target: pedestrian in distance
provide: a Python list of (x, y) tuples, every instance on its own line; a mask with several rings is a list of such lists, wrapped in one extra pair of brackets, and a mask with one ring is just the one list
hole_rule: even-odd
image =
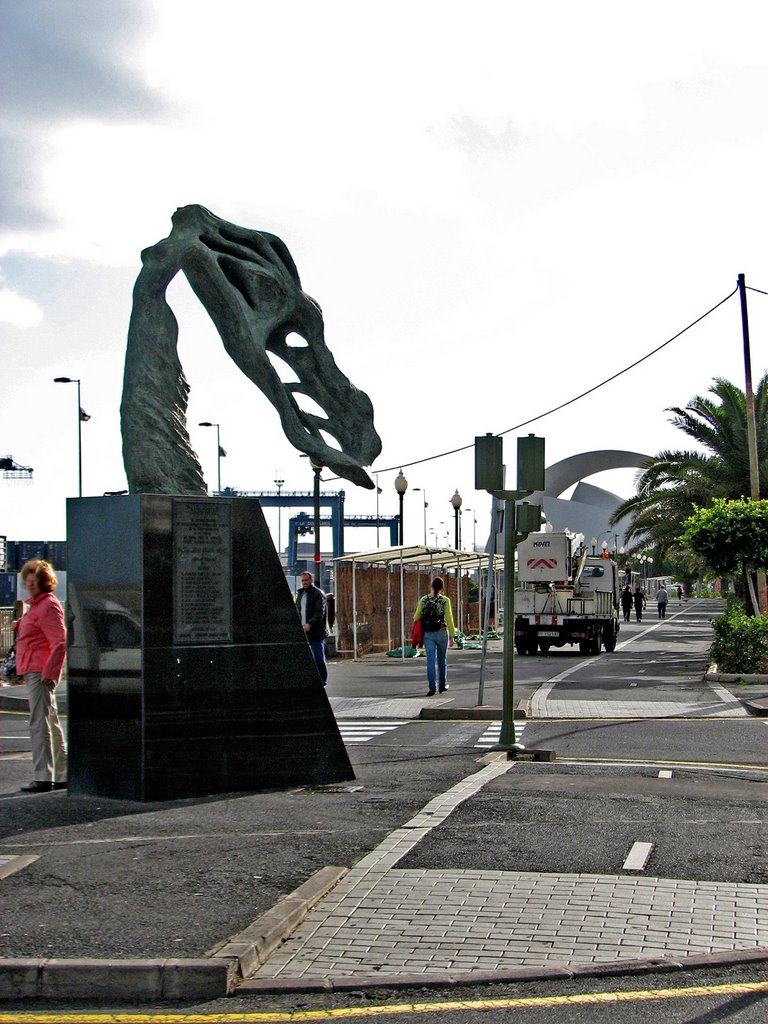
[(676, 589), (679, 604), (682, 600), (683, 596), (683, 590), (682, 586), (678, 585)]
[(326, 597), (322, 590), (314, 585), (314, 575), (307, 570), (301, 574), (301, 587), (297, 594), (296, 605), (322, 684), (326, 686), (328, 675), (325, 647), (325, 640), (327, 633), (327, 610)]
[(658, 588), (656, 596), (658, 613), (659, 620), (666, 617), (666, 610), (669, 597), (668, 592), (663, 584)]
[(636, 619), (637, 623), (642, 621), (642, 614), (646, 601), (644, 592), (640, 586), (637, 586), (634, 593), (633, 598)]
[(633, 606), (633, 597), (631, 587), (628, 583), (621, 594), (621, 603), (623, 614), (624, 622), (630, 622), (632, 606)]
[(65, 738), (58, 714), (55, 689), (59, 682), (66, 654), (66, 631), (62, 606), (53, 593), (58, 581), (50, 564), (37, 558), (24, 563), (20, 575), (29, 595), (27, 612), (11, 624), (17, 635), (17, 671), (28, 688), (30, 715), (29, 723), (34, 781), (21, 789), (25, 792), (40, 793), (67, 787), (67, 754)]
[(428, 682), (428, 696), (434, 696), (438, 689), (441, 693), (448, 689), (446, 652), (448, 647), (454, 647), (455, 629), (450, 599), (443, 594), (444, 583), (442, 577), (435, 577), (431, 583), (432, 593), (422, 597), (419, 601), (414, 614), (414, 622), (421, 620), (423, 631), (423, 642), (426, 654)]

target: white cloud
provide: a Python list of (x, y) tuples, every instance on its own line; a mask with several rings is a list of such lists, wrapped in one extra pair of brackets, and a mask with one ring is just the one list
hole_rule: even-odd
[(9, 288), (0, 286), (0, 321), (21, 328), (29, 328), (37, 326), (43, 319), (44, 313), (35, 302), (21, 295)]

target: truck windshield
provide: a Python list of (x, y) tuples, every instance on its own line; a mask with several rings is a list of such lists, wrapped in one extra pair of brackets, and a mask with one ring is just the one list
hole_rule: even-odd
[(603, 577), (605, 572), (604, 568), (599, 566), (586, 566), (582, 572), (582, 578), (596, 578)]

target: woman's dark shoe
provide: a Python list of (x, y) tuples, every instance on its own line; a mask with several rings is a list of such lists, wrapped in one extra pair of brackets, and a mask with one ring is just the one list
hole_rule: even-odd
[(53, 789), (53, 783), (45, 781), (36, 781), (26, 786), (20, 788), (22, 792), (36, 793), (49, 792)]
[(61, 790), (67, 788), (67, 781), (61, 782), (52, 782), (52, 790)]

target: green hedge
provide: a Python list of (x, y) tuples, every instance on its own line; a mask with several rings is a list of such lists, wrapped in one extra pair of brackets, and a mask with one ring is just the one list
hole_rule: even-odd
[(714, 641), (711, 646), (710, 653), (712, 660), (717, 663), (719, 671), (726, 673), (768, 673), (768, 613), (759, 617), (747, 616), (741, 606), (734, 606), (714, 621)]

